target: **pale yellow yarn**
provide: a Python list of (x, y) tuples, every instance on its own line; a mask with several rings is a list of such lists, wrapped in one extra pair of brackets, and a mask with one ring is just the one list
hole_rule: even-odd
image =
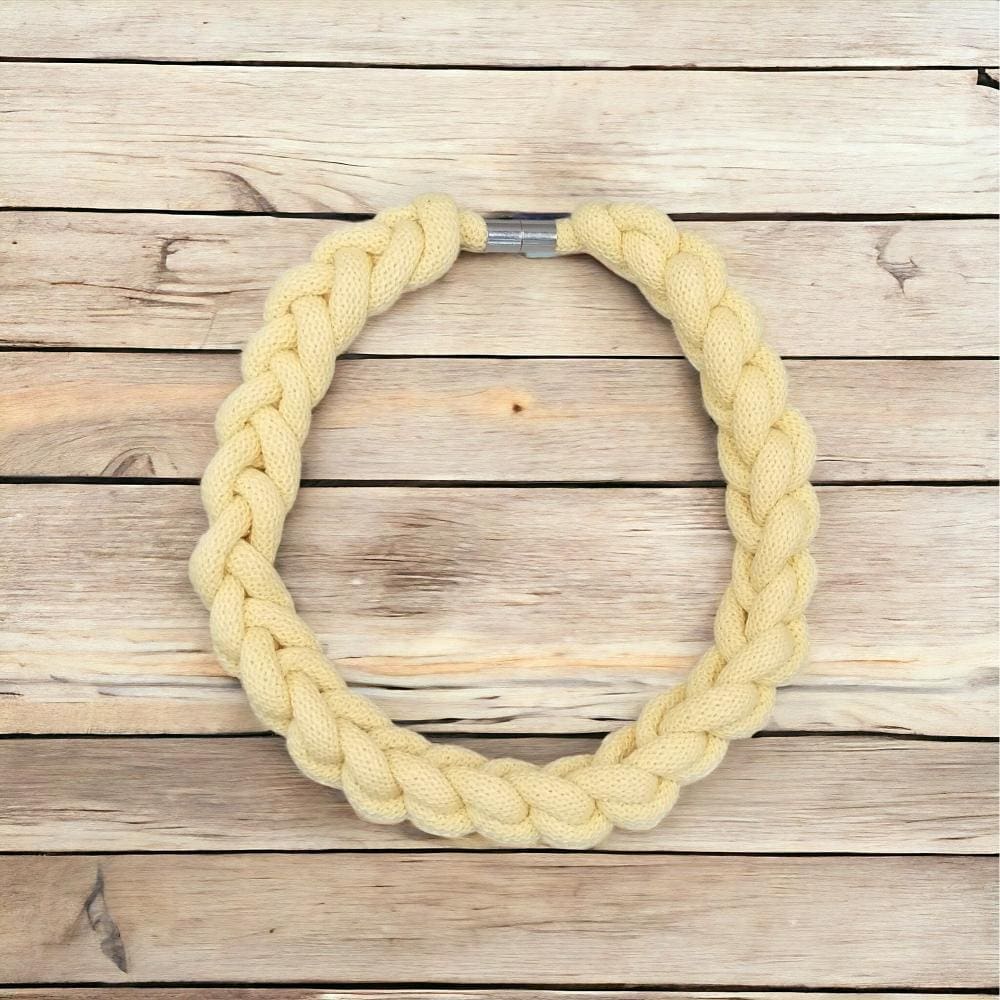
[(639, 288), (655, 309), (670, 319), (681, 346), (700, 376), (705, 405), (718, 427), (718, 457), (727, 482), (726, 513), (736, 543), (731, 580), (715, 618), (714, 643), (683, 684), (647, 702), (637, 721), (606, 736), (596, 753), (565, 758), (544, 766), (484, 757), (467, 749), (431, 743), (418, 733), (397, 726), (366, 698), (350, 692), (302, 619), (273, 564), (285, 519), (299, 486), (301, 449), (314, 408), (329, 387), (337, 355), (345, 350), (370, 316), (388, 309), (402, 293), (432, 283), (448, 270), (461, 250), (483, 251), (486, 237), (485, 221), (442, 195), (429, 195), (323, 239), (309, 263), (282, 276), (267, 298), (264, 326), (242, 354), (243, 383), (223, 404), (215, 420), (219, 449), (203, 476), (202, 493), (210, 524), (191, 558), (191, 580), (210, 612), (212, 641), (224, 667), (240, 678), (255, 713), (270, 728), (285, 735), (290, 753), (305, 775), (343, 791), (359, 815), (381, 824), (409, 820), (423, 831), (450, 838), (478, 832), (501, 845), (586, 848), (600, 843), (614, 827), (648, 830), (672, 808), (680, 787), (706, 775), (720, 762), (730, 740), (751, 735), (762, 726), (772, 707), (776, 686), (788, 680), (807, 655), (807, 633), (803, 615), (814, 585), (814, 563), (807, 550), (818, 523), (818, 505), (808, 478), (814, 458), (814, 439), (802, 416), (787, 407), (785, 373), (779, 358), (761, 342), (761, 322), (751, 305), (729, 287), (720, 254), (697, 236), (678, 232), (669, 218), (648, 206), (588, 203), (558, 223), (557, 252), (590, 254)]

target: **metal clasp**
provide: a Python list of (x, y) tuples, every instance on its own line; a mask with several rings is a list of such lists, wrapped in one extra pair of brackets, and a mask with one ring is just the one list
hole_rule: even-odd
[(529, 258), (546, 258), (556, 256), (557, 220), (553, 219), (538, 220), (515, 217), (486, 219), (487, 239), (484, 252), (521, 254)]

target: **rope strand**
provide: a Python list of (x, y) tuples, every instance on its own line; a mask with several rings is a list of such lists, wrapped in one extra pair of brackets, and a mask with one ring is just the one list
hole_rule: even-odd
[(477, 833), (508, 847), (592, 848), (615, 829), (651, 829), (671, 810), (681, 787), (706, 775), (722, 760), (730, 740), (751, 735), (763, 725), (773, 705), (776, 687), (791, 678), (808, 654), (805, 613), (816, 575), (808, 547), (818, 524), (818, 504), (808, 479), (816, 449), (803, 417), (787, 407), (785, 368), (761, 338), (761, 324), (754, 307), (729, 287), (719, 253), (648, 206), (588, 203), (557, 224), (557, 253), (588, 253), (638, 288), (657, 312), (670, 319), (685, 354), (699, 373), (705, 406), (718, 427), (718, 459), (727, 482), (726, 514), (735, 542), (731, 579), (715, 617), (714, 642), (683, 684), (648, 701), (636, 722), (609, 734), (594, 754), (572, 756), (541, 766), (510, 759), (488, 759), (467, 749), (437, 744), (395, 724), (369, 700), (348, 690), (296, 608), (274, 565), (285, 517), (295, 501), (311, 413), (333, 380), (335, 363), (371, 316), (390, 308), (403, 293), (431, 283), (448, 271), (461, 250), (482, 252), (486, 241), (485, 220), (441, 195), (428, 195), (322, 240), (309, 263), (281, 276), (267, 297), (262, 330), (246, 345), (242, 360), (243, 382), (221, 406), (215, 423), (219, 447), (201, 481), (209, 525), (190, 559), (191, 582), (209, 610), (213, 644), (223, 668), (239, 677), (254, 711), (265, 725), (285, 736), (290, 754), (307, 777), (342, 790), (360, 816), (382, 824), (407, 820), (428, 833), (451, 838)]

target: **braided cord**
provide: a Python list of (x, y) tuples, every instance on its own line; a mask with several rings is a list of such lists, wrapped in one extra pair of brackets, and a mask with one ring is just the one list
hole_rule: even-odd
[(266, 301), (264, 326), (245, 348), (242, 359), (243, 382), (221, 406), (215, 423), (219, 447), (201, 480), (209, 524), (190, 561), (191, 580), (209, 611), (213, 644), (224, 669), (239, 677), (255, 713), (266, 726), (284, 735), (293, 761), (312, 780), (343, 790), (358, 815), (381, 824), (407, 820), (430, 834), (454, 838), (477, 832), (502, 845), (585, 849), (601, 842), (613, 828), (649, 830), (672, 808), (680, 787), (707, 775), (721, 760), (731, 739), (750, 736), (766, 722), (778, 685), (788, 680), (806, 658), (808, 641), (804, 615), (816, 574), (808, 548), (818, 523), (818, 503), (808, 479), (816, 448), (808, 424), (787, 406), (785, 371), (778, 356), (762, 343), (760, 319), (749, 303), (729, 287), (718, 251), (648, 206), (588, 203), (558, 223), (557, 253), (588, 253), (639, 288), (655, 310), (671, 320), (682, 349), (700, 375), (704, 402), (718, 428), (718, 454), (727, 485), (726, 513), (735, 541), (732, 576), (714, 620), (714, 642), (684, 683), (649, 700), (635, 723), (610, 733), (594, 754), (570, 756), (542, 766), (511, 759), (489, 759), (461, 747), (434, 744), (416, 732), (397, 726), (369, 700), (349, 690), (303, 620), (273, 565), (285, 518), (294, 503), (300, 479), (301, 450), (314, 408), (331, 383), (335, 362), (371, 316), (389, 308), (402, 293), (434, 282), (448, 270), (461, 250), (482, 252), (487, 238), (484, 220), (441, 195), (428, 195), (322, 240), (309, 263), (280, 277)]

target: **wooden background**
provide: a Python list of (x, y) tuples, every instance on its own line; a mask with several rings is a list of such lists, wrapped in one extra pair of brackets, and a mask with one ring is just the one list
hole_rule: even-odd
[[(997, 6), (990, 0), (798, 2), (494, 0), (328, 3), (268, 0), (9, 0), (0, 9), (0, 337), (0, 558), (4, 571), (0, 657), (0, 996), (15, 998), (579, 1000), (760, 1000), (858, 991), (880, 998), (987, 994), (996, 988), (996, 806)], [(337, 795), (299, 777), (279, 740), (263, 733), (208, 649), (206, 616), (186, 583), (186, 558), (204, 523), (195, 483), (212, 449), (211, 414), (238, 377), (238, 349), (255, 327), (267, 286), (327, 232), (431, 188), (482, 211), (562, 212), (594, 195), (652, 201), (724, 248), (736, 283), (763, 307), (773, 344), (788, 357), (794, 399), (817, 427), (822, 515), (812, 664), (783, 692), (768, 731), (735, 747), (719, 772), (688, 791), (663, 827), (584, 855), (451, 844), (358, 821)], [(628, 287), (588, 260), (536, 261), (464, 258), (449, 276), (372, 323), (343, 364), (306, 447), (306, 480), (279, 562), (301, 609), (350, 679), (400, 719), (491, 753), (543, 758), (590, 747), (655, 690), (680, 680), (708, 640), (730, 553), (709, 426), (673, 336)]]

